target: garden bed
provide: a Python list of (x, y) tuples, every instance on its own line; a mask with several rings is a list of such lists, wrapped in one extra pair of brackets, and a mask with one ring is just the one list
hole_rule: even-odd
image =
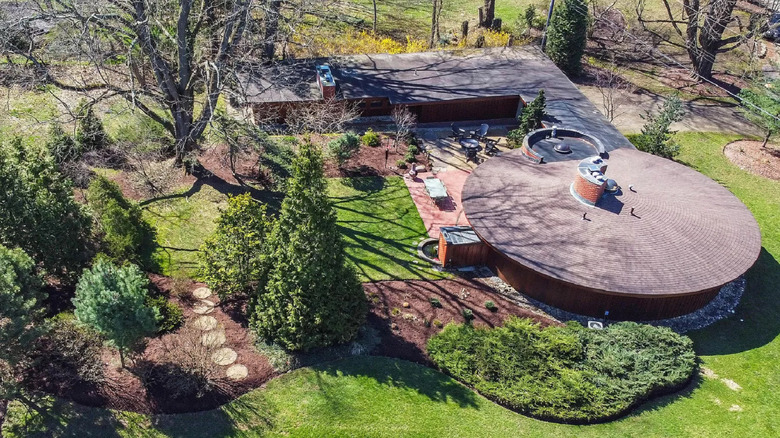
[[(355, 155), (347, 160), (340, 168), (335, 161), (330, 159), (326, 159), (324, 164), (325, 174), (328, 177), (351, 177), (374, 176), (384, 176), (401, 175), (409, 171), (406, 169), (398, 169), (397, 164), (398, 160), (403, 160), (408, 148), (407, 144), (402, 144), (396, 149), (390, 146), (388, 150), (385, 146), (370, 147), (362, 145)], [(413, 165), (422, 165), (427, 167), (428, 163), (427, 157), (424, 153), (420, 153), (415, 156), (416, 163), (407, 164), (410, 168)], [(387, 160), (385, 160), (385, 151), (389, 150)], [(387, 143), (392, 145), (391, 140), (386, 139)]]
[[(439, 332), (443, 326), (451, 322), (460, 323), (464, 322), (463, 309), (470, 309), (474, 315), (473, 324), (492, 327), (502, 325), (504, 320), (511, 315), (532, 318), (545, 326), (558, 324), (551, 319), (545, 318), (506, 299), (495, 293), (481, 281), (460, 278), (451, 280), (429, 281), (387, 281), (363, 284), (370, 302), (369, 323), (377, 329), (381, 337), (381, 342), (374, 354), (404, 359), (428, 365), (432, 365), (426, 353), (426, 345), (431, 336)], [(485, 301), (492, 301), (497, 308), (494, 312), (485, 307)], [(435, 307), (431, 303), (431, 298), (437, 299), (442, 307)]]

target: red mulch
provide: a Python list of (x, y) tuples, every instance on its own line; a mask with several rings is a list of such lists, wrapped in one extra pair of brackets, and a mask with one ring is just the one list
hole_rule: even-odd
[[(408, 147), (406, 144), (400, 144), (397, 153), (393, 147), (387, 146), (370, 147), (362, 145), (356, 154), (339, 167), (335, 161), (326, 159), (324, 166), (325, 176), (331, 177), (387, 176), (401, 175), (409, 170), (407, 169), (398, 169), (396, 165), (397, 161), (403, 159)], [(428, 163), (427, 156), (423, 153), (415, 155), (417, 162), (407, 165), (422, 165), (427, 167)], [(387, 160), (385, 160), (385, 152), (388, 152)], [(392, 144), (391, 140), (388, 144)]]
[[(379, 355), (394, 357), (430, 365), (426, 352), (427, 340), (442, 329), (433, 325), (435, 319), (445, 325), (450, 322), (463, 323), (462, 309), (467, 308), (472, 309), (474, 316), (473, 324), (492, 327), (503, 324), (504, 320), (511, 315), (531, 318), (546, 326), (560, 323), (541, 316), (515, 304), (494, 292), (481, 281), (459, 278), (452, 280), (428, 281), (390, 281), (363, 284), (371, 304), (368, 322), (379, 331), (382, 340), (375, 353)], [(493, 301), (499, 309), (495, 313), (484, 307), (487, 300)], [(436, 308), (431, 305), (430, 298), (436, 298), (441, 302), (442, 308)], [(431, 321), (430, 327), (425, 322)]]
[[(192, 397), (179, 400), (170, 398), (167, 394), (147, 391), (139, 377), (129, 371), (117, 367), (119, 356), (115, 349), (106, 349), (103, 354), (104, 369), (106, 378), (104, 383), (98, 386), (84, 384), (69, 388), (61, 388), (49, 386), (45, 389), (60, 397), (72, 400), (85, 405), (146, 413), (175, 413), (201, 411), (215, 408), (265, 383), (276, 375), (268, 360), (255, 349), (253, 339), (242, 316), (243, 312), (232, 304), (217, 308), (209, 315), (217, 319), (219, 326), (224, 327), (226, 339), (224, 346), (234, 349), (238, 356), (235, 363), (245, 365), (248, 370), (248, 377), (241, 381), (226, 383), (222, 390), (199, 398)], [(161, 363), (164, 338), (179, 336), (186, 332), (183, 328), (174, 333), (151, 339), (143, 352), (136, 359), (134, 371), (140, 372), (140, 363)], [(170, 299), (182, 308), (185, 318), (185, 325), (200, 316), (191, 311), (194, 300), (171, 297)], [(173, 281), (169, 278), (157, 275), (149, 275), (154, 286), (166, 293), (170, 291)], [(191, 283), (189, 291), (204, 285)], [(227, 368), (212, 364), (223, 373)], [(218, 302), (218, 298), (214, 295), (208, 299)], [(133, 368), (128, 361), (128, 368)]]

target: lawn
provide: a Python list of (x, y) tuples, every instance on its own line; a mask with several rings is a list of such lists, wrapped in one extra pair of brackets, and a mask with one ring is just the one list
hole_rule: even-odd
[[(657, 437), (684, 436), (698, 437), (777, 436), (780, 429), (780, 396), (780, 374), (776, 373), (780, 362), (780, 302), (777, 298), (780, 276), (780, 183), (748, 174), (731, 165), (720, 153), (724, 144), (738, 137), (720, 134), (685, 133), (677, 136), (683, 147), (680, 159), (727, 186), (751, 208), (762, 229), (764, 250), (757, 264), (748, 274), (748, 288), (734, 317), (691, 334), (709, 377), (701, 377), (682, 393), (654, 400), (623, 419), (602, 425), (574, 426), (546, 423), (516, 414), (491, 403), (435, 371), (405, 362), (382, 358), (357, 358), (293, 372), (270, 382), (266, 389), (256, 390), (216, 411), (176, 416), (147, 416), (79, 407), (59, 401), (55, 409), (57, 429), (50, 428), (39, 436), (374, 436), (553, 437), (576, 436), (592, 437), (615, 436)], [(4, 432), (11, 437), (34, 435), (22, 427), (40, 428), (40, 417), (24, 415), (18, 404), (12, 404)], [(335, 192), (344, 192), (335, 199), (350, 199), (388, 190), (387, 186), (368, 194), (353, 188), (335, 187)]]
[(329, 193), (337, 213), (344, 240), (347, 257), (355, 266), (363, 282), (371, 281), (409, 279), (427, 279), (446, 278), (446, 274), (435, 271), (417, 256), (416, 247), (421, 240), (428, 237), (425, 227), (410, 196), (404, 181), (399, 177), (382, 178), (376, 177), (337, 179), (329, 179)]

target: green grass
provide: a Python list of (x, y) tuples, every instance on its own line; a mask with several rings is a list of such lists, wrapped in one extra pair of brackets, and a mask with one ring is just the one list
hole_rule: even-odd
[[(683, 146), (680, 159), (730, 188), (751, 210), (761, 226), (764, 250), (755, 267), (748, 272), (748, 288), (734, 316), (690, 335), (704, 367), (711, 369), (719, 378), (699, 378), (682, 393), (656, 399), (626, 417), (610, 423), (590, 426), (574, 426), (546, 423), (516, 414), (489, 402), (440, 374), (413, 364), (382, 358), (358, 358), (294, 372), (271, 381), (265, 389), (256, 390), (216, 411), (176, 416), (149, 416), (81, 407), (61, 401), (55, 402), (54, 417), (43, 427), (39, 416), (27, 416), (17, 403), (12, 404), (4, 431), (9, 437), (34, 436), (33, 429), (47, 428), (37, 436), (283, 436), (326, 436), (513, 437), (519, 436), (540, 437), (679, 437), (776, 437), (780, 429), (780, 375), (777, 371), (780, 360), (780, 302), (777, 288), (780, 283), (780, 183), (746, 173), (731, 165), (721, 153), (724, 144), (738, 137), (723, 134), (687, 133), (676, 136)], [(743, 389), (732, 390), (721, 379), (730, 379)]]
[(424, 262), (417, 256), (416, 247), (421, 240), (428, 237), (425, 227), (402, 179), (398, 177), (383, 178), (375, 177), (366, 178), (336, 179), (329, 179), (329, 192), (337, 213), (344, 240), (347, 257), (355, 266), (362, 281), (373, 281), (397, 279), (426, 279), (445, 278), (447, 274), (434, 271), (429, 264)]

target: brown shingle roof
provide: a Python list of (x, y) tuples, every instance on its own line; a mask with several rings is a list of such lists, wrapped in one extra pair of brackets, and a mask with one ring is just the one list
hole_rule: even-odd
[[(761, 238), (758, 226), (748, 209), (729, 191), (705, 176), (678, 163), (628, 148), (611, 151), (606, 176), (616, 180), (622, 187), (621, 195), (608, 198), (593, 207), (582, 204), (571, 195), (570, 186), (576, 174), (577, 161), (561, 161), (538, 165), (523, 157), (518, 150), (490, 159), (478, 167), (468, 179), (463, 190), (463, 206), (468, 219), (478, 234), (495, 248), (521, 264), (550, 277), (581, 286), (615, 293), (665, 295), (690, 293), (720, 286), (738, 277), (753, 265), (760, 252)], [(636, 217), (630, 214), (631, 206), (635, 208)], [(636, 192), (629, 191), (629, 185), (633, 185)], [(581, 219), (587, 211), (587, 220)]]

